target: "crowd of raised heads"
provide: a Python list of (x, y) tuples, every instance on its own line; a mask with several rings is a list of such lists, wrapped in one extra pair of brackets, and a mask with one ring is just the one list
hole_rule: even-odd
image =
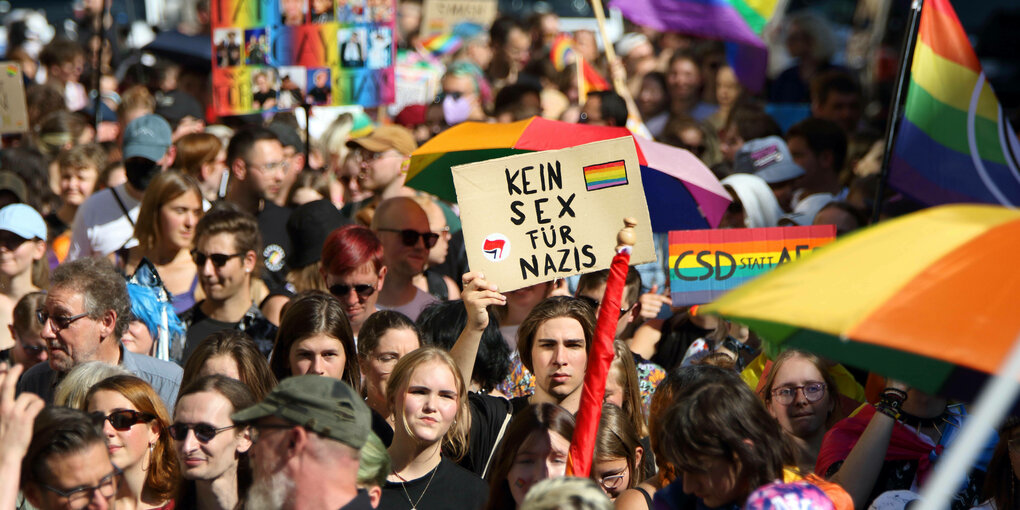
[[(636, 266), (627, 272), (597, 433), (584, 447), (593, 452), (590, 473), (573, 472), (571, 455), (599, 306), (606, 293), (608, 270), (503, 291), (468, 265), (459, 207), (404, 185), (408, 158), (422, 143), (464, 121), (509, 123), (538, 115), (568, 122), (631, 127), (694, 155), (713, 172), (733, 199), (718, 228), (834, 224), (839, 236), (866, 225), (869, 210), (894, 217), (919, 207), (901, 196), (874, 201), (889, 82), (839, 59), (838, 38), (823, 17), (803, 11), (790, 13), (777, 33), (774, 72), (762, 93), (752, 93), (739, 82), (720, 42), (627, 25), (610, 63), (590, 29), (572, 32), (573, 49), (595, 73), (622, 78), (626, 91), (579, 91), (575, 64), (553, 66), (550, 51), (561, 32), (557, 15), (501, 16), (450, 54), (425, 54), (420, 0), (399, 0), (396, 11), (398, 56), (438, 70), (440, 95), (424, 104), (333, 113), (322, 132), (304, 131), (291, 111), (217, 118), (211, 102), (209, 67), (139, 54), (116, 21), (89, 0), (55, 37), (38, 18), (8, 19), (6, 58), (20, 63), (26, 83), (28, 131), (4, 136), (0, 158), (0, 385), (0, 508), (294, 509), (477, 510), (830, 509), (901, 508), (918, 493), (967, 418), (966, 406), (803, 351), (772, 352), (748, 326), (671, 305), (664, 234), (656, 234), (660, 262)], [(953, 510), (1020, 508), (1020, 422), (1010, 419), (984, 451), (952, 501)], [(209, 1), (181, 2), (198, 14), (186, 30), (208, 34)]]

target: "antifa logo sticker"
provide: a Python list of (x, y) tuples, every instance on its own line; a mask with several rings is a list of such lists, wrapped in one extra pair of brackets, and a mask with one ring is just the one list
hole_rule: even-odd
[(272, 244), (264, 248), (263, 255), (265, 267), (270, 271), (275, 272), (280, 270), (283, 268), (285, 259), (285, 252), (278, 244)]
[(485, 257), (491, 261), (496, 262), (500, 262), (508, 257), (510, 250), (510, 241), (504, 235), (497, 233), (493, 233), (484, 238), (482, 250)]

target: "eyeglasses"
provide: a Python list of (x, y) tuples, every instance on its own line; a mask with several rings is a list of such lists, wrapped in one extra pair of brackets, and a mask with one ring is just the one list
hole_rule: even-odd
[(278, 171), (286, 171), (289, 164), (287, 160), (279, 161), (280, 162), (261, 164), (261, 165), (252, 163), (250, 162), (246, 162), (247, 166), (252, 168), (259, 169), (263, 173), (274, 173)]
[(219, 428), (207, 423), (188, 424), (184, 423), (173, 423), (168, 429), (169, 436), (177, 441), (185, 441), (189, 430), (194, 430), (195, 437), (202, 443), (207, 443), (215, 438), (220, 432), (235, 428), (236, 424)]
[(369, 162), (378, 160), (388, 156), (397, 155), (389, 150), (385, 150), (381, 152), (374, 152), (360, 147), (355, 150), (355, 154), (358, 159), (363, 162)]
[(808, 402), (818, 402), (825, 394), (826, 384), (817, 382), (808, 384), (801, 386), (790, 386), (778, 388), (772, 391), (773, 398), (780, 404), (785, 405), (791, 404), (794, 400), (798, 391), (803, 391), (804, 395)]
[(426, 249), (431, 249), (437, 242), (439, 238), (439, 234), (428, 232), (423, 233), (410, 229), (403, 229), (403, 230), (378, 228), (378, 231), (397, 233), (401, 235), (401, 240), (404, 246), (413, 247), (417, 245), (419, 237), (422, 238)]
[(105, 421), (109, 421), (112, 427), (118, 431), (126, 431), (136, 424), (145, 423), (157, 419), (154, 415), (131, 410), (119, 410), (106, 415), (100, 412), (94, 412), (89, 415), (93, 422), (98, 426), (102, 426)]
[(52, 316), (46, 311), (42, 309), (36, 310), (36, 317), (41, 326), (45, 327), (48, 321), (51, 321), (55, 330), (62, 330), (67, 328), (74, 322), (89, 315), (87, 311), (80, 314), (69, 316), (65, 315), (61, 316)]
[(363, 284), (350, 285), (344, 284), (336, 284), (329, 287), (329, 292), (337, 298), (346, 298), (352, 289), (353, 289), (359, 298), (366, 299), (374, 293), (376, 289), (375, 285)]
[(620, 473), (618, 474), (605, 476), (599, 479), (599, 484), (607, 491), (619, 489), (622, 483), (624, 477), (624, 473)]
[(117, 479), (123, 472), (118, 468), (114, 466), (114, 471), (101, 479), (97, 485), (91, 486), (78, 487), (67, 491), (59, 489), (40, 483), (39, 486), (64, 498), (67, 498), (67, 504), (70, 509), (75, 510), (79, 510), (87, 507), (93, 501), (96, 490), (98, 491), (101, 497), (108, 500), (116, 494)]
[(229, 254), (222, 254), (218, 253), (212, 254), (205, 254), (197, 250), (192, 250), (191, 255), (196, 265), (200, 267), (204, 267), (207, 259), (211, 260), (213, 264), (216, 268), (221, 268), (225, 266), (230, 259), (242, 256), (242, 253)]
[(290, 429), (297, 425), (277, 424), (256, 424), (251, 424), (251, 440), (253, 443), (257, 442), (260, 438), (261, 434), (261, 430), (266, 429)]
[[(588, 296), (580, 296), (576, 298), (586, 303), (593, 308), (597, 315), (600, 305), (600, 301), (595, 299)], [(628, 312), (630, 311), (630, 307), (626, 308), (620, 307), (619, 317), (621, 318)]]

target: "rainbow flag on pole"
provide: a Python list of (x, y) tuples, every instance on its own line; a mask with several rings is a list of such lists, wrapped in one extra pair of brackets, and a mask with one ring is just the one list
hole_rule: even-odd
[(906, 195), (928, 205), (963, 202), (977, 202), (1020, 206), (1020, 144), (984, 74), (977, 57), (953, 9), (948, 0), (926, 0), (923, 4), (916, 45), (914, 49), (904, 114), (899, 123), (889, 171), (889, 184)]

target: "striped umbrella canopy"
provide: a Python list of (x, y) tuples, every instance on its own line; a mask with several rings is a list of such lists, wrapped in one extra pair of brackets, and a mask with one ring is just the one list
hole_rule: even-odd
[[(626, 128), (575, 124), (533, 117), (517, 122), (504, 124), (472, 122), (461, 123), (440, 133), (412, 153), (405, 182), (407, 186), (430, 193), (450, 202), (458, 202), (450, 168), (454, 166), (529, 152), (563, 149), (598, 141), (633, 136)], [(688, 151), (634, 137), (653, 231), (658, 232), (686, 229), (715, 228), (732, 199), (708, 168)], [(494, 175), (493, 186), (506, 185), (501, 183)]]
[(953, 205), (929, 209), (859, 231), (816, 251), (812, 256), (788, 264), (735, 289), (697, 312), (712, 313), (746, 324), (772, 346), (800, 348), (846, 364), (895, 378), (928, 393), (970, 399), (988, 375), (996, 372), (1020, 331), (1020, 313), (1016, 312), (1020, 295), (1020, 211), (997, 206)]

